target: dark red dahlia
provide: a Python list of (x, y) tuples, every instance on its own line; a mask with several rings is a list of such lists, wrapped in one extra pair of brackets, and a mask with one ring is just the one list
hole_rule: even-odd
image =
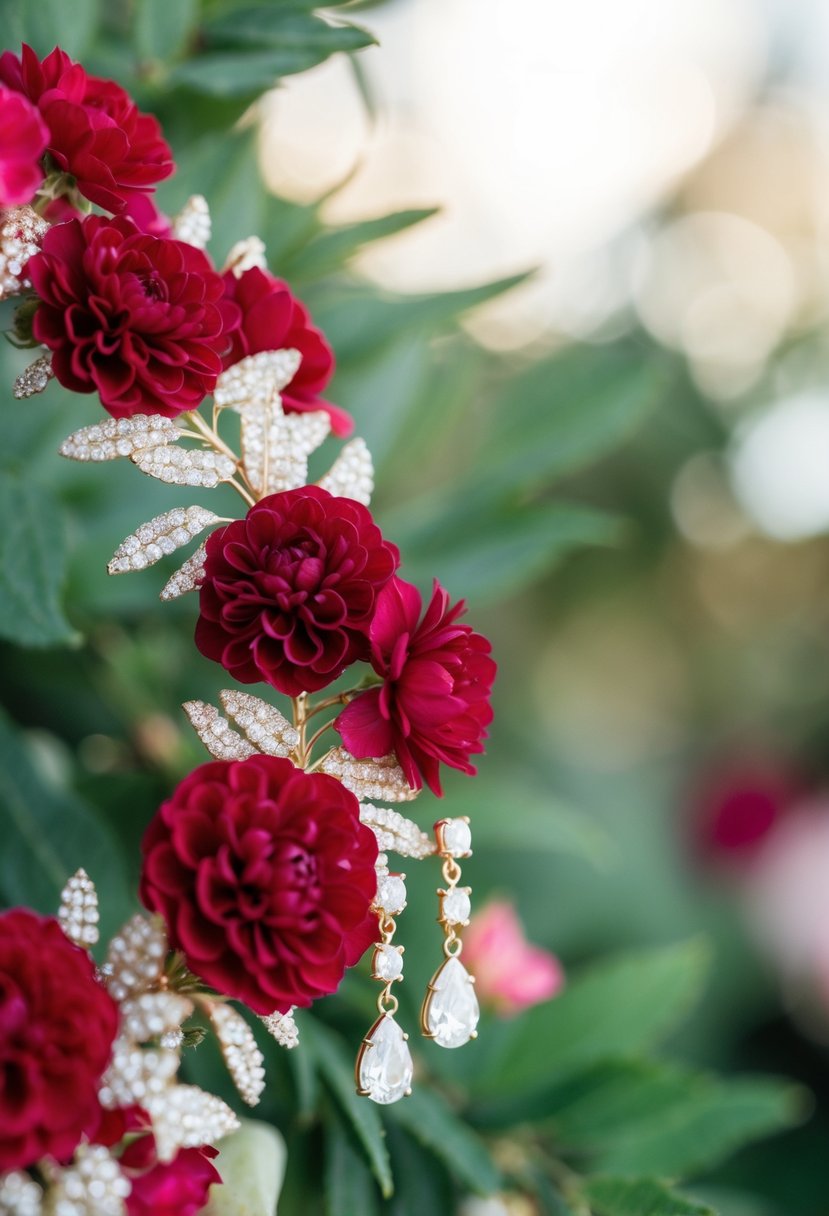
[(350, 499), (335, 497), (317, 486), (308, 486), (267, 496), (250, 509), (246, 517), (212, 533), (208, 540), (195, 639), (202, 654), (222, 664), (233, 677), (245, 684), (264, 681), (288, 695), (319, 690), (333, 681), (348, 665), (367, 654), (366, 635), (378, 595), (398, 565), (397, 548), (384, 540), (366, 507)]
[(265, 351), (293, 348), (301, 354), (301, 363), (293, 379), (280, 395), (285, 412), (297, 412), (323, 410), (330, 415), (333, 434), (340, 436), (351, 434), (354, 421), (348, 413), (319, 396), (332, 377), (335, 365), (334, 354), (322, 333), (312, 323), (307, 309), (292, 293), (285, 282), (258, 268), (246, 270), (238, 279), (230, 269), (224, 274), (225, 288), (229, 299), (239, 306), (243, 318), (233, 337), (233, 346), (224, 363), (229, 366), (248, 356)]
[(207, 763), (194, 771), (180, 784), (149, 825), (143, 841), (141, 896), (146, 906), (164, 917), (172, 944), (183, 952), (192, 971), (221, 993), (244, 1002), (257, 1013), (283, 1012), (334, 992), (347, 968), (358, 960), (376, 934), (376, 920), (368, 911), (376, 890), (376, 841), (372, 831), (360, 823), (358, 800), (335, 779), (298, 770), (289, 760), (257, 755), (243, 761)]
[(0, 56), (0, 83), (26, 97), (37, 107), (48, 129), (47, 149), (56, 167), (73, 177), (81, 195), (109, 211), (118, 212), (133, 195), (152, 191), (157, 183), (170, 175), (175, 165), (156, 118), (140, 112), (128, 94), (117, 83), (92, 76), (57, 47), (42, 62), (31, 48), (24, 45), (20, 58), (9, 51)]
[(221, 1182), (221, 1177), (211, 1160), (218, 1155), (216, 1148), (209, 1147), (180, 1149), (170, 1162), (160, 1162), (157, 1157), (154, 1138), (150, 1133), (135, 1138), (120, 1156), (119, 1163), (131, 1184), (131, 1191), (126, 1201), (127, 1216), (195, 1216), (207, 1203), (209, 1189), (212, 1184)]
[(117, 1006), (97, 978), (88, 954), (68, 940), (55, 919), (41, 917), (23, 908), (0, 914), (0, 1171), (28, 1167), (47, 1154), (59, 1160), (70, 1156), (83, 1135), (94, 1132), (101, 1120), (97, 1095), (100, 1079), (107, 1065), (118, 1024)]
[(439, 772), (440, 763), (469, 774), (476, 773), (469, 756), (484, 752), (483, 744), (492, 715), (489, 698), (496, 671), (489, 642), (457, 619), (466, 610), (463, 601), (451, 607), (447, 592), (435, 581), (431, 600), (421, 621), (421, 596), (415, 587), (395, 577), (380, 594), (370, 629), (371, 664), (384, 683), (357, 696), (337, 718), (335, 725), (350, 752), (359, 758), (380, 757), (395, 752), (412, 788), (421, 788), (423, 781), (438, 795), (442, 794)]
[(228, 340), (224, 329), (237, 323), (236, 309), (224, 298), (222, 281), (205, 254), (187, 244), (142, 233), (130, 219), (93, 216), (53, 226), (43, 240), (41, 252), (28, 262), (28, 272), (40, 300), (34, 319), (34, 336), (53, 352), (52, 366), (58, 381), (75, 392), (98, 392), (105, 409), (116, 418), (147, 412), (171, 417), (196, 408), (215, 386)]
[(31, 201), (43, 179), (43, 171), (39, 161), (46, 147), (48, 132), (37, 110), (20, 94), (0, 85), (0, 208), (26, 204)]

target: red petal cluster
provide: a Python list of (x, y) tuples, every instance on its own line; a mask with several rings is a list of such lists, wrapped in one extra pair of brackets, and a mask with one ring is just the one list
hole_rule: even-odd
[(226, 294), (241, 310), (241, 324), (233, 336), (233, 346), (224, 363), (229, 366), (248, 356), (262, 352), (290, 348), (296, 349), (301, 354), (301, 363), (293, 379), (280, 395), (285, 412), (297, 412), (323, 410), (329, 414), (334, 435), (346, 436), (353, 430), (353, 420), (348, 413), (319, 396), (332, 377), (335, 365), (334, 354), (321, 331), (312, 324), (307, 309), (292, 293), (285, 282), (258, 268), (246, 270), (238, 279), (230, 270), (224, 276)]
[(308, 486), (267, 496), (252, 507), (245, 518), (215, 531), (209, 537), (195, 638), (200, 653), (222, 664), (233, 677), (244, 683), (264, 681), (288, 695), (319, 690), (333, 681), (348, 665), (367, 654), (366, 635), (378, 595), (398, 566), (398, 550), (383, 539), (368, 510), (354, 500), (334, 497), (320, 487)]
[(34, 336), (53, 352), (52, 366), (58, 381), (75, 392), (98, 392), (105, 409), (116, 418), (151, 412), (169, 417), (196, 408), (215, 385), (228, 339), (225, 330), (237, 324), (238, 314), (224, 298), (222, 281), (204, 253), (185, 243), (144, 234), (126, 217), (110, 219), (95, 215), (53, 226), (43, 240), (41, 252), (28, 262), (28, 271), (41, 301), (34, 318)]
[(171, 150), (164, 140), (156, 118), (140, 112), (128, 94), (114, 82), (91, 76), (64, 52), (56, 47), (42, 62), (31, 48), (24, 44), (20, 58), (9, 51), (0, 56), (0, 83), (25, 97), (36, 106), (49, 131), (47, 149), (57, 168), (73, 176), (79, 191), (86, 198), (109, 211), (118, 212), (134, 194), (152, 191), (157, 183), (170, 175), (174, 167)]
[(395, 577), (380, 595), (370, 629), (371, 664), (384, 683), (357, 696), (338, 717), (335, 724), (350, 752), (358, 758), (381, 757), (394, 750), (412, 788), (420, 788), (424, 781), (434, 793), (441, 794), (439, 767), (441, 763), (471, 775), (476, 772), (468, 757), (482, 752), (486, 729), (493, 717), (489, 699), (496, 671), (489, 642), (457, 619), (466, 609), (462, 601), (451, 607), (447, 592), (435, 581), (431, 600), (421, 621), (421, 596), (415, 587)]
[(376, 890), (377, 843), (371, 830), (360, 823), (357, 798), (331, 777), (299, 771), (289, 760), (257, 755), (240, 762), (219, 761), (200, 766), (181, 783), (150, 824), (144, 838), (141, 895), (146, 906), (164, 916), (172, 945), (182, 950), (192, 971), (224, 994), (244, 1002), (257, 1013), (283, 1012), (334, 992), (347, 968), (357, 961), (376, 934), (376, 920), (368, 910)]
[(0, 208), (26, 204), (31, 201), (43, 178), (40, 160), (46, 146), (48, 132), (37, 110), (20, 94), (0, 85)]
[(166, 1163), (158, 1161), (153, 1135), (140, 1135), (131, 1142), (119, 1158), (119, 1165), (131, 1183), (131, 1191), (126, 1201), (127, 1216), (195, 1216), (206, 1205), (210, 1185), (221, 1182), (221, 1176), (211, 1161), (219, 1154), (210, 1146), (180, 1149), (172, 1160)]
[(70, 942), (54, 919), (41, 917), (25, 909), (15, 909), (0, 915), (0, 1171), (28, 1167), (47, 1154), (59, 1160), (69, 1157), (84, 1134), (94, 1132), (101, 1118), (97, 1095), (100, 1079), (108, 1062), (118, 1023), (117, 1006), (95, 976), (93, 965), (87, 953)]

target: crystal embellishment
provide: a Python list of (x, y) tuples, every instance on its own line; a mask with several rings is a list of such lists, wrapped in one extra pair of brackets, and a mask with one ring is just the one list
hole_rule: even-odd
[(375, 907), (390, 915), (396, 915), (404, 910), (406, 906), (406, 888), (403, 875), (387, 874), (379, 877), (377, 893), (374, 903)]
[(217, 522), (218, 518), (213, 512), (196, 505), (183, 508), (176, 508), (159, 515), (142, 525), (119, 545), (108, 565), (108, 573), (115, 574), (144, 569), (188, 543), (208, 526)]
[(456, 1048), (462, 1046), (476, 1036), (480, 1012), (472, 978), (457, 957), (450, 957), (442, 965), (430, 981), (422, 1013), (423, 1033), (443, 1048)]
[(47, 353), (34, 360), (15, 380), (13, 388), (13, 396), (17, 399), (26, 399), (43, 392), (54, 375), (52, 368), (52, 358), (51, 353)]
[(398, 947), (385, 943), (375, 947), (372, 963), (372, 978), (389, 983), (402, 978), (403, 965), (402, 952), (402, 947)]
[(376, 807), (370, 803), (360, 803), (360, 821), (373, 830), (380, 850), (392, 850), (403, 856), (421, 859), (434, 853), (434, 844), (421, 830), (418, 825), (391, 808)]
[(98, 462), (133, 456), (138, 453), (174, 442), (181, 434), (179, 427), (171, 420), (159, 415), (144, 415), (138, 414), (128, 418), (111, 418), (75, 431), (64, 440), (59, 449), (59, 454), (70, 459), (86, 462)]
[(471, 912), (470, 888), (454, 887), (441, 896), (441, 919), (449, 925), (464, 925), (468, 924)]
[(413, 1073), (412, 1058), (405, 1035), (391, 1014), (383, 1014), (374, 1024), (364, 1040), (356, 1062), (357, 1093), (383, 1105), (391, 1104), (410, 1093)]
[(319, 482), (319, 486), (335, 496), (350, 498), (368, 506), (374, 489), (374, 472), (372, 458), (364, 440), (360, 438), (355, 438), (345, 445), (329, 471)]
[(461, 858), (468, 857), (471, 853), (471, 831), (467, 818), (455, 818), (439, 821), (435, 826), (439, 844), (439, 852), (449, 854), (455, 858)]
[(99, 919), (98, 902), (95, 887), (82, 867), (70, 878), (62, 891), (58, 919), (65, 934), (76, 944), (86, 949), (96, 944), (99, 938), (98, 923)]

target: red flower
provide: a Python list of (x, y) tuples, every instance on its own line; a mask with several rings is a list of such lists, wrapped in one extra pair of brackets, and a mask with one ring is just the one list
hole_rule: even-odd
[(100, 1079), (107, 1064), (118, 1023), (117, 1006), (95, 977), (94, 967), (87, 953), (70, 942), (54, 919), (41, 917), (25, 909), (16, 909), (0, 914), (0, 1171), (28, 1167), (47, 1154), (59, 1160), (69, 1157), (83, 1135), (95, 1131), (101, 1115), (97, 1096)]
[(376, 921), (368, 909), (376, 891), (376, 839), (360, 821), (358, 800), (335, 779), (298, 770), (289, 760), (257, 755), (240, 762), (217, 761), (200, 766), (181, 783), (150, 824), (144, 837), (141, 894), (146, 907), (163, 915), (172, 944), (182, 950), (192, 971), (225, 995), (242, 1001), (257, 1013), (283, 1012), (334, 992), (347, 967), (355, 963), (376, 935)]
[(126, 1201), (127, 1216), (195, 1216), (207, 1203), (209, 1189), (212, 1184), (221, 1182), (221, 1176), (211, 1161), (218, 1155), (217, 1150), (210, 1147), (180, 1149), (173, 1159), (166, 1163), (159, 1162), (156, 1153), (154, 1137), (150, 1134), (140, 1136), (129, 1144), (119, 1159), (119, 1163), (131, 1184), (131, 1192)]
[(48, 151), (57, 168), (73, 176), (80, 194), (107, 210), (117, 212), (136, 193), (146, 193), (172, 173), (174, 166), (170, 149), (162, 137), (157, 119), (139, 111), (127, 93), (115, 83), (92, 76), (57, 47), (41, 62), (32, 49), (24, 44), (20, 58), (7, 50), (0, 58), (0, 82), (29, 99), (37, 107), (48, 129)]
[(52, 367), (59, 382), (75, 392), (98, 392), (105, 409), (116, 418), (149, 412), (170, 417), (195, 408), (214, 387), (227, 343), (224, 327), (236, 323), (235, 309), (224, 300), (222, 283), (205, 254), (184, 243), (143, 234), (128, 218), (92, 216), (53, 226), (43, 240), (41, 252), (28, 262), (28, 272), (41, 301), (34, 317), (34, 336), (53, 351)]
[(435, 581), (432, 598), (420, 624), (421, 598), (415, 587), (395, 577), (380, 595), (370, 629), (371, 663), (385, 683), (354, 698), (334, 723), (350, 752), (358, 758), (378, 757), (395, 752), (412, 788), (421, 788), (424, 779), (431, 790), (440, 796), (439, 764), (443, 763), (471, 775), (476, 772), (468, 757), (482, 752), (486, 729), (493, 716), (488, 699), (496, 671), (489, 642), (466, 625), (456, 623), (465, 608), (463, 601), (450, 608), (448, 593)]
[(221, 663), (235, 679), (247, 684), (264, 680), (288, 696), (320, 689), (332, 682), (346, 667), (367, 652), (366, 634), (378, 593), (392, 576), (398, 563), (398, 549), (383, 539), (368, 510), (353, 500), (333, 496), (317, 486), (309, 486), (268, 496), (252, 507), (245, 518), (213, 532), (208, 539), (204, 577), (200, 591), (200, 617), (196, 627), (196, 644), (203, 655)]
[(334, 369), (334, 355), (324, 336), (311, 322), (307, 309), (293, 295), (285, 282), (258, 268), (246, 270), (238, 279), (230, 270), (224, 276), (226, 294), (242, 311), (242, 326), (233, 334), (233, 347), (224, 364), (229, 366), (248, 356), (265, 351), (293, 348), (301, 354), (301, 363), (292, 381), (280, 394), (285, 412), (297, 412), (323, 410), (329, 414), (334, 435), (346, 436), (353, 430), (353, 420), (347, 412), (318, 396), (331, 379)]
[(48, 132), (36, 109), (21, 95), (0, 85), (0, 208), (28, 204), (44, 178), (40, 160), (46, 146)]

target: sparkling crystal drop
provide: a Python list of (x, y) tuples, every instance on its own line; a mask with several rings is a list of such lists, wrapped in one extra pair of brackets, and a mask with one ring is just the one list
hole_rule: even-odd
[(358, 1092), (379, 1104), (390, 1104), (396, 1102), (410, 1091), (413, 1072), (412, 1060), (406, 1037), (392, 1015), (384, 1014), (376, 1022), (366, 1037), (357, 1062)]
[(387, 982), (393, 981), (402, 975), (403, 961), (400, 948), (387, 944), (376, 946), (373, 958), (372, 972), (373, 977)]
[(438, 1045), (448, 1048), (460, 1047), (470, 1040), (474, 1035), (480, 1015), (479, 1006), (472, 979), (458, 958), (452, 956), (442, 965), (431, 981), (424, 1006), (423, 1021), (426, 1032)]

